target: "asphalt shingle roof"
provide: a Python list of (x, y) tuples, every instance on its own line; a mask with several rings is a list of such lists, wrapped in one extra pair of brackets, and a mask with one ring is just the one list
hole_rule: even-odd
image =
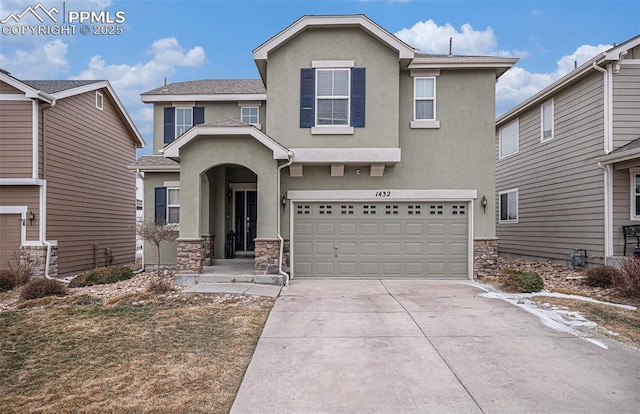
[(130, 168), (153, 167), (176, 167), (180, 165), (180, 163), (172, 159), (157, 155), (153, 155), (149, 156), (143, 156), (138, 159), (133, 163), (129, 165)]
[(104, 81), (100, 80), (21, 80), (19, 81), (27, 85), (36, 90), (39, 90), (51, 94), (92, 84)]
[(640, 148), (640, 138), (638, 138), (628, 143), (623, 146), (618, 148), (610, 153), (611, 154), (615, 154), (635, 149)]
[(172, 83), (154, 89), (142, 94), (145, 95), (196, 95), (200, 94), (204, 95), (227, 94), (262, 94), (266, 93), (263, 83), (260, 79), (206, 79), (192, 81)]

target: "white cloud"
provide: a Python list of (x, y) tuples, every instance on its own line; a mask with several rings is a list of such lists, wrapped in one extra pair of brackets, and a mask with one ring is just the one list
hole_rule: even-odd
[(574, 52), (569, 55), (565, 55), (556, 61), (556, 68), (554, 72), (550, 73), (536, 73), (530, 72), (520, 67), (513, 67), (500, 78), (496, 86), (496, 109), (498, 114), (504, 113), (509, 109), (525, 100), (567, 74), (573, 70), (576, 65), (580, 66), (593, 58), (600, 53), (610, 48), (612, 45), (581, 45)]
[(487, 55), (516, 56), (523, 57), (523, 54), (529, 55), (522, 51), (502, 51), (497, 49), (497, 39), (492, 28), (488, 27), (482, 31), (475, 30), (470, 24), (466, 23), (461, 26), (459, 30), (447, 22), (444, 26), (440, 26), (432, 20), (418, 22), (408, 29), (402, 29), (394, 34), (410, 45), (419, 49), (421, 53), (434, 54), (449, 54), (449, 39), (452, 38), (452, 53), (456, 55)]
[(152, 45), (152, 50), (155, 56), (154, 60), (159, 63), (163, 64), (183, 66), (198, 66), (205, 62), (205, 53), (203, 48), (199, 46), (193, 48), (184, 53), (184, 49), (180, 45), (175, 37), (165, 38), (154, 41)]
[(56, 39), (37, 46), (35, 49), (27, 51), (23, 50), (16, 50), (12, 56), (6, 56), (0, 53), (0, 66), (20, 78), (27, 79), (50, 79), (53, 74), (68, 72), (69, 64), (67, 57), (68, 45), (60, 39)]

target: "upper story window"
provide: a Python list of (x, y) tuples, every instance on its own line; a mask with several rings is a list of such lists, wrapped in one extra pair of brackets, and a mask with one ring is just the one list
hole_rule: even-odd
[(435, 77), (416, 77), (414, 80), (414, 121), (425, 120), (435, 120)]
[(365, 127), (365, 68), (356, 68), (353, 61), (312, 61), (313, 68), (301, 68), (300, 107), (300, 128), (311, 128), (311, 134), (354, 134), (354, 128)]
[(518, 189), (511, 189), (499, 193), (499, 223), (518, 223)]
[(96, 91), (95, 101), (95, 105), (97, 109), (103, 110), (104, 101), (103, 94), (99, 92)]
[(349, 91), (350, 79), (350, 69), (318, 69), (316, 73), (316, 125), (348, 125), (349, 115), (349, 101), (350, 95)]
[(164, 107), (164, 123), (163, 140), (164, 144), (168, 144), (174, 141), (176, 137), (178, 137), (188, 131), (192, 126), (204, 123), (204, 107), (187, 106), (183, 103), (181, 104), (185, 106), (169, 107)]
[(541, 105), (541, 141), (546, 141), (552, 139), (554, 136), (554, 102), (555, 101), (551, 100)]
[(175, 124), (175, 128), (176, 132), (175, 136), (177, 137), (181, 135), (193, 126), (193, 107), (176, 107), (175, 110), (175, 115), (176, 119)]
[(248, 124), (259, 124), (259, 108), (256, 106), (242, 106), (241, 109), (241, 122)]
[(503, 158), (509, 155), (517, 153), (519, 149), (519, 122), (516, 118), (516, 120), (500, 128), (499, 133), (499, 158)]

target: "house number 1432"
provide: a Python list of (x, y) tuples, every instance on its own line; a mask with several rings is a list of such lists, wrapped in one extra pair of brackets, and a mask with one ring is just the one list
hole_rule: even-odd
[(390, 191), (376, 191), (375, 196), (378, 197), (387, 198), (385, 197), (390, 197)]

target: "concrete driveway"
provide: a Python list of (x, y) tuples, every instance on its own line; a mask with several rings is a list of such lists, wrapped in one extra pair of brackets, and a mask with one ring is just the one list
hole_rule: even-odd
[(329, 280), (294, 280), (278, 299), (270, 315), (231, 411), (236, 414), (255, 413), (625, 413), (638, 412), (640, 405), (640, 352), (592, 332), (583, 332), (609, 348), (605, 349), (582, 338), (545, 327), (533, 315), (504, 301), (479, 296), (482, 291), (468, 282), (449, 281)]

